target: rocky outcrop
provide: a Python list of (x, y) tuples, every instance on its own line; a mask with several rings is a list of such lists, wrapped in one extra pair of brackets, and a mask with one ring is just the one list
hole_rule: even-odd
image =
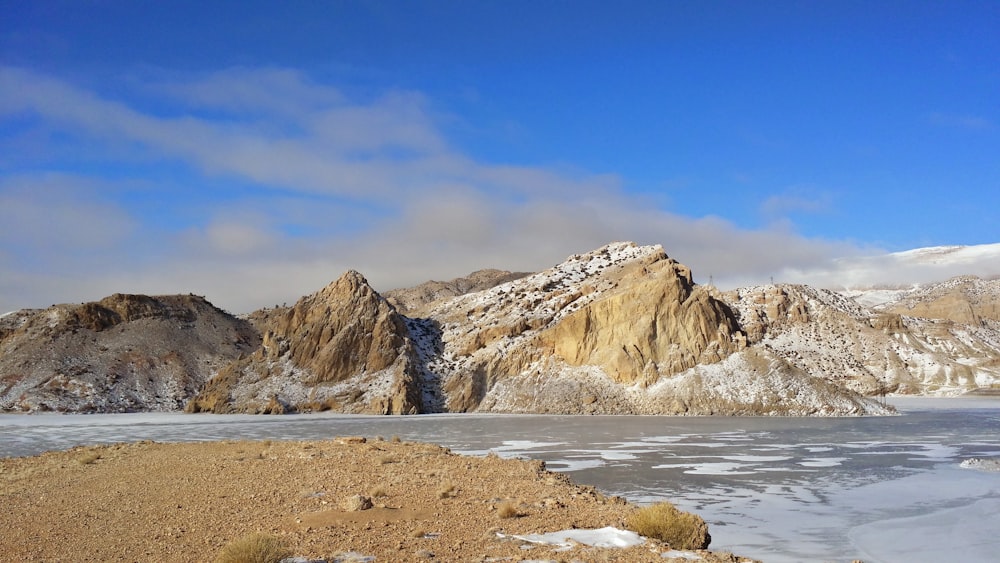
[(384, 414), (412, 414), (420, 411), (421, 404), (412, 347), (403, 318), (356, 272), (350, 271), (317, 293), (303, 298), (292, 307), (256, 315), (256, 323), (263, 333), (263, 345), (251, 355), (225, 368), (188, 404), (187, 411), (280, 413), (295, 411), (332, 409), (345, 412)]
[(260, 337), (251, 325), (216, 308), (201, 297), (190, 295), (156, 296), (114, 294), (98, 302), (58, 305), (42, 310), (19, 311), (0, 318), (0, 411), (9, 412), (57, 411), (82, 412), (165, 411), (177, 410), (221, 368), (260, 345)]
[(538, 343), (571, 366), (598, 366), (617, 383), (630, 384), (638, 382), (649, 385), (661, 377), (675, 374), (699, 364), (713, 364), (745, 346), (745, 338), (727, 306), (712, 297), (706, 289), (693, 283), (689, 269), (660, 252), (639, 261), (624, 270), (618, 277), (614, 288), (569, 314), (539, 335)]

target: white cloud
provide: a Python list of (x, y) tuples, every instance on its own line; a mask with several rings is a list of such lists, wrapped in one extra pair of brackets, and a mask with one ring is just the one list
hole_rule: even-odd
[(802, 185), (791, 187), (780, 193), (769, 196), (760, 204), (760, 210), (765, 216), (773, 218), (785, 217), (790, 214), (804, 213), (809, 214), (825, 213), (831, 211), (834, 205), (834, 198), (831, 193), (819, 190), (811, 186)]
[[(350, 101), (336, 88), (314, 83), (298, 72), (278, 69), (234, 69), (196, 78), (157, 82), (144, 95), (163, 94), (186, 109), (171, 115), (153, 114), (137, 103), (109, 99), (54, 78), (21, 69), (1, 68), (0, 117), (29, 115), (49, 129), (70, 131), (89, 145), (103, 145), (111, 155), (119, 147), (142, 147), (144, 159), (185, 163), (210, 191), (219, 178), (241, 185), (242, 199), (200, 196), (198, 218), (170, 228), (170, 216), (158, 217), (156, 229), (143, 209), (127, 206), (100, 190), (113, 185), (119, 194), (130, 188), (94, 172), (85, 180), (67, 176), (55, 177), (46, 190), (3, 184), (1, 213), (17, 227), (17, 235), (4, 234), (0, 255), (6, 273), (0, 285), (0, 310), (103, 297), (114, 292), (201, 294), (235, 313), (294, 300), (325, 285), (348, 269), (359, 269), (380, 290), (411, 285), (430, 279), (446, 279), (486, 267), (536, 271), (616, 239), (663, 245), (669, 255), (692, 267), (698, 281), (732, 286), (822, 267), (834, 257), (860, 253), (851, 244), (805, 239), (780, 223), (762, 230), (744, 230), (719, 217), (690, 218), (665, 211), (651, 201), (626, 194), (618, 177), (562, 168), (476, 161), (448, 143), (435, 123), (430, 102), (417, 92), (391, 92), (368, 101)], [(764, 205), (776, 211), (819, 209), (822, 199), (791, 192)], [(163, 190), (154, 177), (144, 189)], [(114, 256), (90, 263), (80, 256)], [(130, 160), (131, 167), (149, 166), (148, 162)], [(113, 169), (111, 158), (96, 169)]]

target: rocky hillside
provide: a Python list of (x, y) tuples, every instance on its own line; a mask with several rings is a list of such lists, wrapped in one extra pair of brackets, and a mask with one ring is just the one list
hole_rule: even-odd
[(405, 317), (354, 271), (291, 308), (258, 312), (253, 319), (264, 335), (261, 349), (221, 371), (189, 405), (189, 411), (238, 412), (280, 412), (329, 409), (354, 413), (493, 412), (696, 414), (850, 414), (885, 411), (875, 403), (796, 368), (766, 351), (747, 348), (748, 339), (732, 309), (706, 288), (693, 283), (690, 271), (657, 248), (618, 242), (587, 254), (573, 256), (552, 269), (526, 276), (493, 271), (450, 282), (432, 282), (408, 292), (394, 292), (392, 299), (410, 313)]
[(614, 243), (531, 275), (486, 269), (462, 278), (378, 294), (358, 272), (350, 272), (292, 306), (260, 310), (240, 321), (194, 296), (154, 297), (115, 295), (100, 302), (13, 313), (0, 318), (0, 410), (14, 412), (45, 410), (80, 411), (162, 410), (269, 413), (329, 410), (350, 413), (394, 414), (461, 412), (807, 415), (879, 414), (891, 411), (870, 397), (884, 393), (951, 394), (1000, 387), (1000, 280), (963, 277), (936, 284), (836, 292), (800, 285), (756, 286), (725, 292), (694, 284), (689, 269), (666, 255), (661, 247)]
[(181, 295), (155, 297), (115, 294), (100, 301), (75, 305), (58, 305), (42, 310), (24, 310), (0, 316), (0, 411), (13, 412), (38, 411), (106, 412), (179, 410), (220, 368), (259, 347), (260, 339), (251, 325), (216, 308), (201, 297)]
[(949, 395), (1000, 386), (1000, 321), (995, 320), (1000, 302), (1000, 281), (963, 277), (939, 283), (900, 289), (873, 289), (842, 294), (800, 285), (776, 285), (742, 288), (722, 295), (736, 313), (753, 347), (774, 355), (795, 368), (867, 395), (886, 393)]

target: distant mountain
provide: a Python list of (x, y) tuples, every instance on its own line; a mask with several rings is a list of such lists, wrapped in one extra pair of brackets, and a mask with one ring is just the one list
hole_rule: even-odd
[[(485, 269), (466, 277), (378, 294), (359, 273), (351, 271), (293, 306), (258, 310), (244, 319), (234, 318), (198, 297), (114, 295), (99, 302), (12, 313), (0, 318), (0, 409), (6, 412), (164, 410), (271, 413), (331, 410), (350, 413), (403, 414), (441, 412), (800, 415), (884, 414), (892, 411), (873, 397), (887, 392), (934, 395), (1000, 389), (1000, 278), (965, 276), (935, 282), (829, 289), (789, 284), (754, 286), (726, 292), (693, 283), (690, 269), (668, 257), (661, 247), (613, 243), (532, 275)], [(879, 263), (970, 264), (994, 251), (993, 246), (926, 249), (881, 258)]]
[(1000, 275), (1000, 243), (965, 246), (947, 246), (929, 247), (893, 253), (843, 258), (836, 260), (828, 267), (801, 271), (784, 272), (785, 277), (815, 286), (836, 290), (862, 290), (876, 288), (904, 288), (917, 284), (937, 282), (959, 276), (974, 276), (988, 279)]
[(218, 309), (199, 296), (148, 296), (115, 294), (98, 302), (60, 305), (40, 310), (24, 310), (0, 316), (0, 411), (13, 412), (55, 411), (74, 412), (174, 411), (180, 409), (218, 371), (242, 355), (250, 353), (260, 345), (260, 337), (252, 325)]

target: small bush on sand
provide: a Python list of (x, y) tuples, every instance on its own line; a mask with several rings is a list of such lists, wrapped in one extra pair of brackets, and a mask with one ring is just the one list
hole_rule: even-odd
[(506, 501), (497, 507), (497, 514), (499, 518), (504, 519), (520, 517), (522, 515), (515, 504), (509, 501)]
[(95, 451), (91, 451), (84, 454), (77, 458), (78, 463), (82, 465), (87, 465), (95, 463), (97, 460), (101, 459), (101, 454)]
[(703, 549), (707, 548), (711, 540), (706, 524), (702, 518), (694, 514), (683, 512), (679, 510), (669, 502), (663, 502), (639, 509), (630, 515), (626, 521), (627, 528), (643, 536), (659, 540), (668, 543), (671, 548), (684, 550)]
[(456, 492), (456, 486), (449, 481), (443, 483), (440, 487), (437, 492), (439, 498), (443, 499), (448, 498), (455, 496)]
[(224, 547), (217, 558), (215, 563), (277, 563), (284, 559), (292, 556), (292, 552), (287, 548), (280, 538), (262, 533), (254, 533), (233, 542)]

